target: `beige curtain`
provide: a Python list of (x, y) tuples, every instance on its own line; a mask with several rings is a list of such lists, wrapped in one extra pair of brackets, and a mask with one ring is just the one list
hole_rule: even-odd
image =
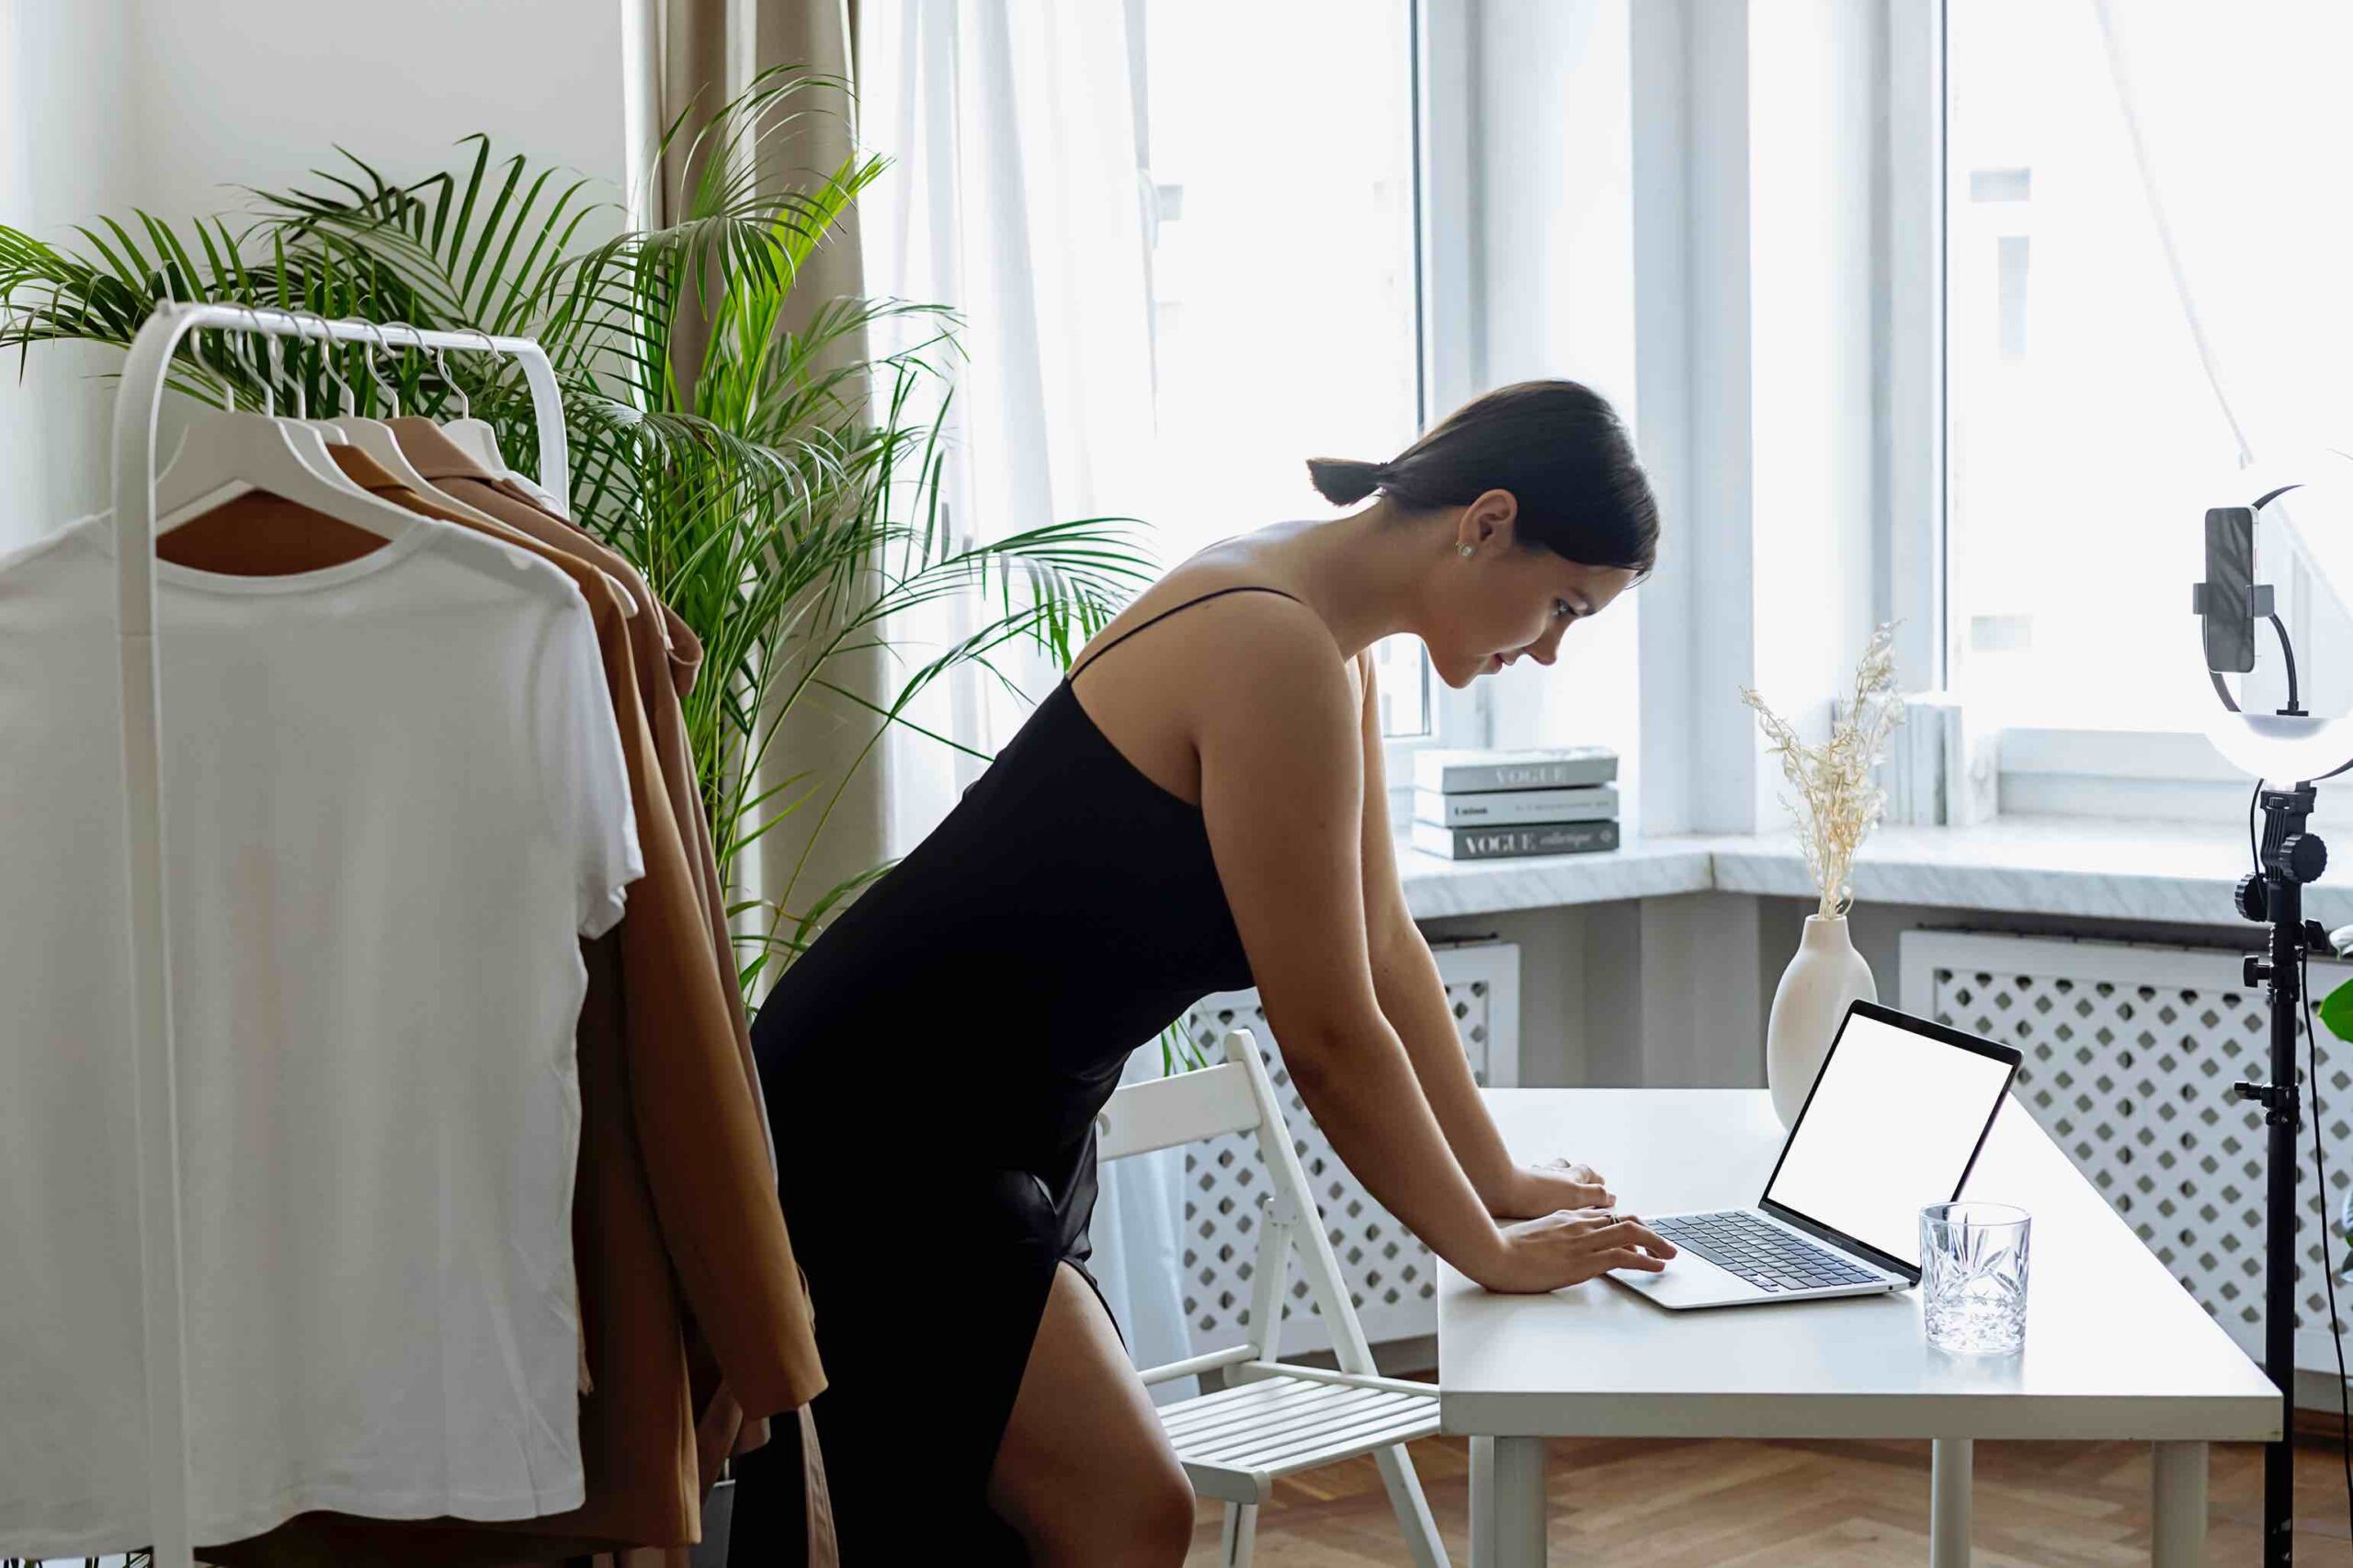
[[(651, 100), (632, 119), (633, 128), (650, 142), (682, 112), (689, 119), (671, 147), (663, 178), (643, 194), (642, 220), (664, 222), (663, 195), (699, 174), (688, 163), (694, 132), (712, 110), (766, 70), (792, 65), (855, 83), (856, 0), (642, 0), (638, 91)], [(889, 746), (872, 744), (881, 722), (870, 709), (813, 687), (797, 701), (770, 748), (765, 789), (801, 776), (779, 800), (794, 798), (813, 782), (820, 791), (760, 841), (745, 871), (749, 892), (784, 902), (797, 915), (837, 884), (880, 862), (888, 852)], [(761, 146), (763, 181), (806, 185), (838, 167), (853, 148), (856, 126), (843, 114), (800, 114)], [(861, 251), (855, 211), (804, 269), (793, 290), (791, 329), (801, 328), (820, 302), (862, 290)], [(887, 659), (880, 648), (838, 655), (827, 664), (825, 678), (879, 705), (895, 690)], [(867, 347), (860, 337), (837, 346), (851, 359), (863, 359)], [(851, 781), (829, 812), (824, 809), (835, 785), (847, 774)], [(681, 358), (699, 360), (699, 344), (681, 343)], [(780, 675), (775, 685), (788, 690), (797, 671)]]
[[(771, 67), (796, 66), (854, 83), (855, 0), (631, 0), (627, 113), (632, 168), (644, 169), (664, 131), (683, 114), (688, 118), (666, 154), (660, 179), (632, 183), (631, 222), (656, 225), (672, 220), (665, 198), (700, 175), (688, 160), (697, 132), (717, 108)], [(745, 874), (751, 896), (782, 897), (789, 882), (795, 913), (832, 887), (875, 864), (886, 854), (887, 748), (878, 745), (859, 762), (879, 725), (873, 714), (855, 703), (813, 689), (799, 700), (770, 747), (765, 788), (796, 773), (831, 785), (857, 767), (850, 785), (815, 834), (824, 793), (761, 840)], [(840, 115), (796, 115), (788, 130), (762, 142), (762, 182), (804, 184), (839, 166), (853, 146), (856, 128), (845, 102)], [(854, 213), (801, 271), (784, 326), (798, 332), (821, 302), (862, 290), (860, 250)], [(805, 1407), (794, 1432), (779, 1425), (777, 1438), (800, 1441), (808, 1501), (805, 1560), (813, 1568), (832, 1568), (838, 1561), (814, 1428)], [(827, 665), (827, 678), (878, 703), (886, 700), (889, 671), (879, 649), (838, 656)], [(678, 1553), (628, 1552), (619, 1568), (684, 1568)], [(683, 364), (699, 363), (701, 345), (684, 333), (676, 351)], [(862, 360), (864, 343), (847, 340), (839, 351)], [(787, 690), (793, 684), (790, 671), (775, 683)]]

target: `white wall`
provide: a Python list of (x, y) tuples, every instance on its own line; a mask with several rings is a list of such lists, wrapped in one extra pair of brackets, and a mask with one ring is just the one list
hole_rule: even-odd
[[(140, 118), (137, 94), (100, 88), (119, 79), (131, 47), (133, 0), (0, 0), (0, 221), (53, 239), (67, 222), (126, 207), (135, 199)], [(116, 357), (100, 350), (60, 347), (34, 351), (19, 364), (13, 354), (0, 369), (0, 550), (103, 506), (103, 457), (97, 444), (112, 393), (101, 377)]]
[[(623, 0), (404, 0), (397, 6), (342, 0), (0, 0), (0, 221), (56, 240), (72, 222), (142, 207), (171, 220), (242, 209), (241, 186), (279, 187), (335, 164), (340, 144), (397, 178), (454, 165), (459, 137), (485, 131), (500, 149), (590, 176), (602, 199), (618, 203), (626, 165), (622, 106)], [(28, 381), (0, 382), (0, 549), (105, 505), (104, 452), (111, 387), (88, 377), (112, 368), (111, 354), (36, 349)]]
[(142, 203), (172, 217), (232, 209), (240, 199), (231, 186), (273, 187), (336, 163), (335, 147), (346, 147), (389, 173), (430, 171), (456, 161), (458, 138), (478, 131), (539, 162), (567, 165), (601, 182), (607, 199), (619, 200), (623, 172), (620, 6), (617, 0), (404, 0), (395, 7), (361, 0), (130, 0), (137, 17), (135, 82), (143, 125), (139, 187)]

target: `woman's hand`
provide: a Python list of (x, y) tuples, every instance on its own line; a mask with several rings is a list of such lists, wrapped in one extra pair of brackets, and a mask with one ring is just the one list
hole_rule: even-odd
[(1508, 1293), (1540, 1293), (1584, 1282), (1616, 1268), (1659, 1273), (1677, 1249), (1635, 1218), (1591, 1209), (1565, 1210), (1502, 1228), (1500, 1252), (1495, 1262), (1475, 1278), (1488, 1290)]
[(1599, 1173), (1589, 1166), (1557, 1158), (1537, 1166), (1516, 1166), (1492, 1209), (1495, 1218), (1505, 1220), (1533, 1219), (1564, 1210), (1608, 1209), (1617, 1201)]

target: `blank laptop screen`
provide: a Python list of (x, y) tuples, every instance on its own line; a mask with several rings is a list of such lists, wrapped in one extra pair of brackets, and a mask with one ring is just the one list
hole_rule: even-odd
[(1859, 1013), (1850, 1016), (1765, 1196), (1768, 1200), (1917, 1267), (1917, 1213), (1923, 1206), (1952, 1199), (2010, 1074), (2009, 1064)]

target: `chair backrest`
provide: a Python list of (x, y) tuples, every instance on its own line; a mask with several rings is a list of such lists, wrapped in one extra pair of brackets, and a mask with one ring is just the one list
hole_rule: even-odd
[(1256, 1128), (1261, 1117), (1245, 1066), (1231, 1062), (1117, 1089), (1097, 1118), (1098, 1160), (1108, 1161)]
[(1117, 1089), (1097, 1119), (1098, 1159), (1108, 1161), (1234, 1132), (1254, 1131), (1271, 1187), (1263, 1203), (1253, 1282), (1249, 1346), (1257, 1359), (1277, 1359), (1290, 1250), (1297, 1247), (1302, 1279), (1330, 1334), (1336, 1360), (1342, 1371), (1370, 1375), (1377, 1370), (1275, 1091), (1249, 1029), (1233, 1029), (1224, 1036), (1225, 1062)]

